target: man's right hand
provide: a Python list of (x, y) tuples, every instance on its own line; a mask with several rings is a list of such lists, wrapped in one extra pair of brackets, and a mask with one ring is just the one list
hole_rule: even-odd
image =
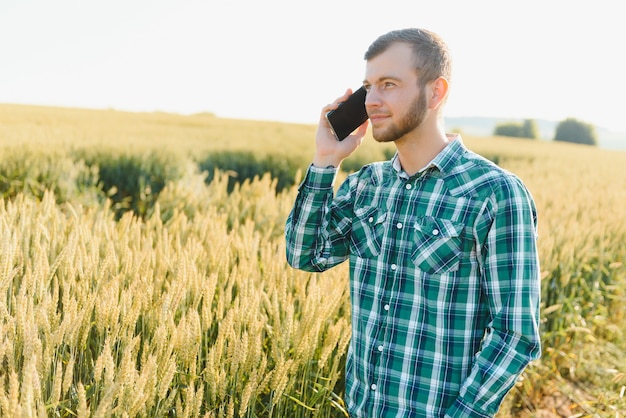
[(342, 97), (340, 97), (332, 103), (323, 108), (320, 117), (316, 134), (316, 149), (313, 161), (313, 165), (317, 167), (324, 168), (330, 166), (339, 167), (340, 163), (360, 146), (366, 133), (369, 120), (362, 124), (357, 130), (342, 141), (337, 140), (325, 116), (327, 112), (335, 109), (352, 94), (352, 90), (348, 89)]

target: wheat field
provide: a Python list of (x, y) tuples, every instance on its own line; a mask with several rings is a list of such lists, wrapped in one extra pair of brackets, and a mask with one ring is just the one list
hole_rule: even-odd
[[(244, 148), (260, 154), (297, 155), (303, 162), (310, 158), (315, 127), (267, 122), (225, 120), (209, 115), (134, 114), (124, 112), (0, 105), (0, 164), (6, 174), (31, 164), (38, 173), (61, 172), (55, 182), (68, 182), (91, 172), (71, 156), (79, 150), (108, 149), (140, 154), (161, 152), (182, 165), (180, 177), (167, 183), (154, 200), (154, 207), (144, 218), (129, 212), (117, 218), (110, 200), (99, 200), (65, 186), (66, 198), (41, 186), (42, 178), (12, 182), (3, 173), (0, 184), (10, 184), (0, 204), (0, 417), (347, 417), (342, 399), (343, 370), (350, 329), (346, 264), (320, 275), (295, 271), (286, 265), (283, 226), (296, 194), (296, 186), (277, 192), (275, 179), (266, 174), (228, 189), (229, 173), (219, 173), (210, 182), (192, 161), (195, 154)], [(538, 206), (542, 291), (543, 358), (530, 366), (502, 405), (499, 417), (626, 417), (626, 153), (581, 146), (499, 138), (467, 138), (466, 145), (519, 175), (528, 186)], [(365, 159), (382, 158), (379, 146), (368, 139), (360, 151)]]

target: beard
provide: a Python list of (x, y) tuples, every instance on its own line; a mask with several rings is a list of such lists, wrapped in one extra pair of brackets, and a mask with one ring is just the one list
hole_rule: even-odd
[(406, 113), (397, 123), (391, 123), (385, 130), (373, 131), (373, 136), (376, 141), (381, 143), (388, 142), (393, 142), (419, 127), (423, 122), (425, 118), (427, 109), (427, 102), (424, 90), (422, 90), (418, 93), (418, 97), (415, 99)]

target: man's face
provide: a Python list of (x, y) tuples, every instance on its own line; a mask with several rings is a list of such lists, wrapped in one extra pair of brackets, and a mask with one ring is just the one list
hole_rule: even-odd
[(417, 73), (414, 66), (412, 51), (406, 43), (397, 43), (390, 46), (386, 51), (368, 61), (366, 65), (366, 74), (364, 85), (368, 92), (366, 100), (366, 107), (369, 116), (374, 138), (380, 142), (390, 142), (399, 139), (418, 128), (424, 121), (427, 111), (427, 103), (425, 91), (419, 89)]

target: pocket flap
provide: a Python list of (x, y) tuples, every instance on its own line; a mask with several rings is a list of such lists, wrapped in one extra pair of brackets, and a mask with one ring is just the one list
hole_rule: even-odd
[(427, 236), (438, 237), (457, 237), (462, 234), (463, 224), (453, 222), (449, 220), (427, 216), (419, 218), (415, 224), (415, 229)]

